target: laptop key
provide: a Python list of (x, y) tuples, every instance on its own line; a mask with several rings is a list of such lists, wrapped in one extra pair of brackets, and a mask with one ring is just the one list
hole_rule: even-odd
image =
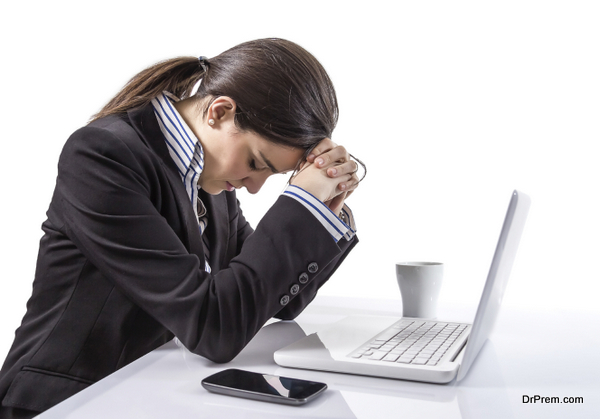
[(368, 358), (371, 360), (381, 360), (389, 353), (386, 351), (376, 351)]

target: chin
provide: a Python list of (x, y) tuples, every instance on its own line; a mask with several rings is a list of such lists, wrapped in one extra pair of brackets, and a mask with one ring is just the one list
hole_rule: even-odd
[(211, 195), (217, 195), (224, 191), (224, 189), (218, 185), (215, 185), (211, 183), (207, 185), (199, 184), (200, 189), (207, 193)]
[(210, 194), (211, 195), (218, 195), (226, 191), (223, 189), (204, 189), (206, 193)]

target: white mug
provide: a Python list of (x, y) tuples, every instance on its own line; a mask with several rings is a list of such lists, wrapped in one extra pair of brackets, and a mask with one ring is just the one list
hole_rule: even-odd
[(437, 303), (441, 287), (443, 275), (443, 264), (436, 262), (405, 262), (396, 264), (396, 275), (401, 294), (403, 307), (403, 317), (429, 318), (435, 318), (437, 315)]

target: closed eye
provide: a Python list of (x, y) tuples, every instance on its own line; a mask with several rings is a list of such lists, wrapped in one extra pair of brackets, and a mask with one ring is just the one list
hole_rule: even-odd
[(265, 167), (258, 168), (256, 164), (256, 158), (251, 158), (249, 164), (250, 169), (253, 171), (266, 170), (270, 170), (273, 174), (277, 174), (280, 173), (273, 165), (264, 155), (262, 152), (259, 152), (261, 156), (265, 163), (263, 163), (267, 166)]
[(257, 171), (268, 170), (268, 168), (266, 167), (260, 167), (262, 168), (257, 167), (256, 161), (255, 159), (251, 159), (249, 163), (250, 170), (253, 171)]

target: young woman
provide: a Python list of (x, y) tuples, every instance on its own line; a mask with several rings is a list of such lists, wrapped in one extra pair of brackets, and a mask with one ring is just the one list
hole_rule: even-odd
[[(138, 74), (100, 112), (89, 125), (75, 132), (65, 145), (59, 161), (56, 187), (43, 228), (33, 293), (24, 318), (0, 374), (1, 417), (32, 417), (176, 337), (191, 351), (216, 362), (228, 362), (238, 354), (269, 318), (291, 319), (301, 313), (357, 242), (352, 216), (344, 201), (357, 186), (356, 163), (344, 149), (328, 140), (337, 122), (338, 110), (334, 88), (324, 69), (312, 55), (291, 41), (266, 39), (243, 43), (211, 59), (186, 57), (164, 61)], [(234, 190), (243, 187), (256, 194), (267, 178), (274, 173), (294, 173), (289, 185), (253, 231), (244, 218)]]

